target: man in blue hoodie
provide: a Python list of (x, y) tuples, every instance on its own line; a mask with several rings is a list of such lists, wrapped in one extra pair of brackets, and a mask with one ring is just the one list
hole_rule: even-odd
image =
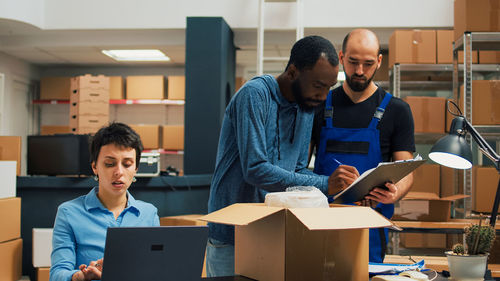
[[(330, 88), (336, 84), (339, 65), (337, 53), (331, 42), (319, 36), (308, 36), (296, 42), (292, 48), (289, 62), (283, 73), (276, 77), (265, 75), (256, 77), (246, 83), (234, 96), (226, 109), (220, 135), (215, 171), (213, 176), (208, 204), (208, 211), (212, 212), (235, 203), (263, 202), (266, 192), (283, 191), (290, 186), (315, 186), (326, 194), (333, 194), (338, 192), (333, 181), (334, 176), (324, 176), (315, 174), (308, 170), (308, 151), (314, 117), (314, 108), (324, 102)], [(209, 223), (209, 240), (207, 244), (207, 273), (209, 277), (234, 275), (234, 227), (225, 225)]]

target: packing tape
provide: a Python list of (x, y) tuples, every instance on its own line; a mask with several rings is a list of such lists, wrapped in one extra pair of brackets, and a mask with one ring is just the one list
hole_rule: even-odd
[(422, 32), (419, 30), (413, 30), (412, 37), (412, 59), (413, 63), (418, 63), (418, 56), (419, 46), (422, 42), (423, 41), (422, 36)]

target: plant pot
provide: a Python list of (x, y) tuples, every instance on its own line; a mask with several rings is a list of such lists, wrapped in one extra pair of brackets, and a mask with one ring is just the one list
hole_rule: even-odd
[(483, 280), (487, 267), (487, 262), (488, 254), (482, 255), (457, 255), (450, 251), (445, 252), (447, 257), (450, 274), (453, 280)]

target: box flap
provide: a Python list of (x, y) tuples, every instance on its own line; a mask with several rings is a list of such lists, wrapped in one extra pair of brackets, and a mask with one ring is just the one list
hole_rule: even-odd
[(439, 200), (440, 198), (437, 194), (433, 193), (425, 192), (408, 192), (408, 194), (401, 200)]
[(347, 229), (375, 228), (382, 227), (391, 227), (392, 223), (377, 212), (367, 207), (349, 207), (339, 208), (336, 207), (332, 208), (296, 208), (288, 209), (310, 230), (324, 230)]
[(447, 196), (440, 199), (440, 200), (447, 201), (453, 201), (465, 198), (470, 197), (469, 195), (461, 194), (454, 194), (456, 195)]
[(237, 203), (209, 214), (198, 219), (210, 222), (217, 223), (233, 225), (247, 225), (250, 223), (280, 211), (285, 208), (279, 207), (269, 207), (262, 204), (255, 204)]

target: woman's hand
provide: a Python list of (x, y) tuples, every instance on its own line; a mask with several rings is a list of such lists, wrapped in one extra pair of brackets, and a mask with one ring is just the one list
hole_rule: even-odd
[(103, 260), (102, 258), (96, 261), (91, 261), (89, 265), (88, 266), (84, 264), (80, 265), (79, 268), (81, 270), (72, 275), (72, 281), (81, 281), (100, 280), (101, 278), (102, 271), (103, 265)]

